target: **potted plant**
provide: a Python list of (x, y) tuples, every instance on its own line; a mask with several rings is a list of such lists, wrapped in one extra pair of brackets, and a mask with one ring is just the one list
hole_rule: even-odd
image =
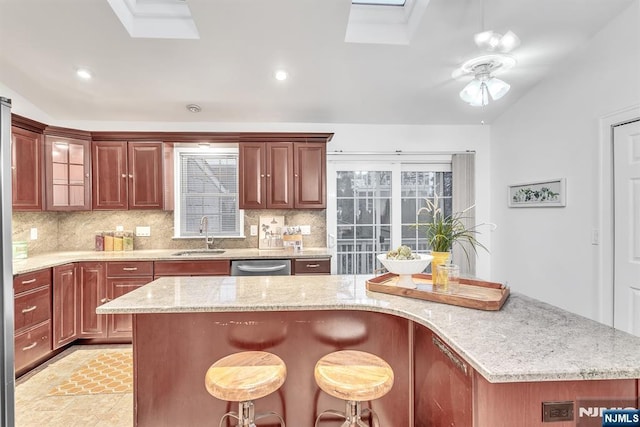
[[(418, 221), (416, 225), (418, 228), (424, 230), (433, 258), (431, 263), (432, 269), (432, 277), (435, 277), (437, 266), (448, 262), (451, 250), (454, 244), (465, 242), (469, 244), (461, 246), (468, 260), (469, 258), (468, 247), (470, 247), (476, 254), (478, 247), (488, 250), (485, 246), (476, 239), (477, 232), (477, 225), (468, 227), (464, 221), (468, 212), (476, 206), (473, 205), (460, 212), (456, 212), (446, 216), (439, 204), (439, 197), (436, 195), (433, 201), (427, 198), (425, 207), (420, 208), (417, 212)], [(420, 222), (420, 215), (426, 215), (429, 222)]]

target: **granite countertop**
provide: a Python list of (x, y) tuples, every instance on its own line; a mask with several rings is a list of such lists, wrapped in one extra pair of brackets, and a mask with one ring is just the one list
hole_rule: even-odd
[(254, 248), (244, 249), (223, 249), (225, 253), (217, 254), (194, 254), (187, 256), (179, 256), (171, 255), (181, 252), (187, 252), (200, 251), (196, 249), (165, 249), (104, 252), (88, 251), (53, 252), (13, 261), (13, 274), (22, 274), (72, 262), (91, 261), (132, 261), (187, 260), (218, 259), (270, 259), (327, 257), (332, 255), (327, 248), (306, 248), (300, 252), (294, 253), (283, 250), (262, 250)]
[(125, 313), (158, 313), (250, 311), (345, 310), (361, 310), (391, 314), (412, 320), (429, 328), (436, 333), (490, 382), (511, 382), (640, 378), (640, 337), (636, 337), (556, 307), (513, 292), (500, 311), (484, 311), (368, 291), (365, 284), (367, 276), (317, 276), (237, 277), (171, 277), (161, 278), (97, 308), (98, 314)]

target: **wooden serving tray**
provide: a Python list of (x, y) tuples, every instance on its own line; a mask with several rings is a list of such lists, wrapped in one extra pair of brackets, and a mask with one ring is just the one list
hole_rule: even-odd
[(412, 274), (413, 281), (417, 286), (416, 290), (395, 286), (399, 278), (398, 274), (387, 273), (366, 281), (366, 287), (368, 291), (378, 292), (414, 298), (448, 304), (483, 310), (495, 311), (500, 310), (509, 295), (509, 288), (499, 283), (464, 278), (460, 278), (460, 289), (454, 294), (449, 294), (433, 291), (431, 274)]

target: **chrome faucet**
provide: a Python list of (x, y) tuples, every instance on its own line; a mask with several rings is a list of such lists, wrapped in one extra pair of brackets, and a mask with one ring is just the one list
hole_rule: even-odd
[(206, 216), (202, 216), (200, 222), (200, 234), (202, 234), (204, 230), (205, 242), (205, 248), (208, 249), (213, 249), (214, 247), (214, 241), (213, 236), (209, 238), (208, 227), (208, 219)]

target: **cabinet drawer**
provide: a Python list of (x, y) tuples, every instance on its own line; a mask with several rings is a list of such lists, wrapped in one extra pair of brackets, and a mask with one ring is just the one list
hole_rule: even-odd
[(14, 294), (16, 294), (47, 285), (51, 285), (51, 268), (35, 272), (18, 275), (14, 277), (13, 282), (14, 290)]
[(51, 295), (50, 286), (46, 286), (34, 290), (16, 295), (15, 299), (14, 320), (14, 326), (16, 332), (22, 329), (28, 328), (47, 320), (51, 319)]
[(167, 276), (188, 276), (211, 275), (230, 275), (230, 260), (195, 260), (193, 261), (161, 261), (155, 262), (154, 269), (154, 277)]
[(137, 261), (133, 262), (108, 262), (106, 267), (107, 277), (120, 277), (143, 276), (153, 276), (153, 261)]
[(331, 274), (331, 264), (330, 259), (322, 258), (324, 259), (296, 259), (294, 263), (294, 269), (295, 275), (312, 274)]
[(25, 331), (15, 336), (15, 370), (18, 371), (31, 363), (48, 354), (51, 350), (51, 323), (48, 321), (36, 327)]

